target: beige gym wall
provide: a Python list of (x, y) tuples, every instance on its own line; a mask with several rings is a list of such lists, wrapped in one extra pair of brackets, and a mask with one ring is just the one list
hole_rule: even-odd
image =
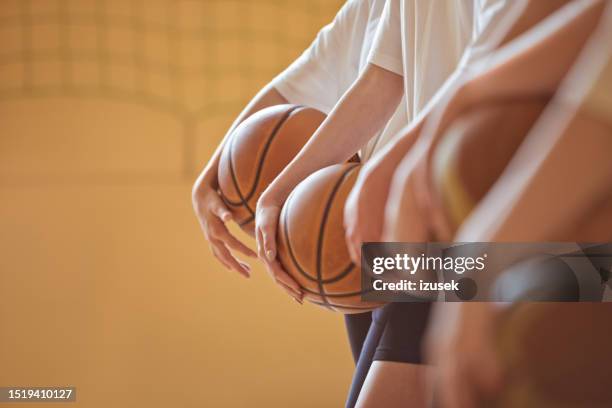
[(298, 55), (340, 6), (340, 0), (242, 0), (3, 0), (0, 13), (0, 386), (77, 386), (78, 402), (70, 407), (341, 407), (350, 381), (352, 365), (341, 316), (309, 306), (298, 306), (272, 283), (260, 266), (255, 266), (252, 280), (224, 270), (211, 256), (192, 211), (190, 197), (192, 181), (242, 106), (262, 85)]

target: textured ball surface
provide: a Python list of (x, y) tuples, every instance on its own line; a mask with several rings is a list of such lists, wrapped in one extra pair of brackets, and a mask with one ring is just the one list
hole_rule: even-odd
[(355, 162), (327, 167), (314, 173), (297, 186), (287, 200), (281, 212), (278, 231), (278, 253), (280, 261), (285, 270), (298, 282), (305, 292), (305, 299), (315, 304), (347, 314), (366, 312), (382, 305), (378, 303), (361, 301), (361, 274), (359, 268), (351, 261), (345, 241), (345, 233), (343, 225), (343, 212), (346, 199), (358, 175), (360, 165)]
[(252, 115), (235, 128), (223, 149), (218, 168), (218, 182), (221, 195), (237, 222), (243, 230), (253, 236), (254, 232), (254, 217), (257, 200), (261, 194), (267, 187), (297, 154), (326, 117), (324, 113), (308, 107), (286, 104), (266, 108)]
[[(486, 194), (502, 173), (534, 124), (540, 116), (546, 105), (546, 101), (535, 99), (495, 103), (475, 108), (458, 117), (450, 126), (435, 149), (432, 162), (433, 182), (433, 196), (437, 198), (445, 212), (448, 223), (448, 230), (454, 232), (476, 205)], [(447, 231), (440, 233), (442, 239), (451, 239)]]

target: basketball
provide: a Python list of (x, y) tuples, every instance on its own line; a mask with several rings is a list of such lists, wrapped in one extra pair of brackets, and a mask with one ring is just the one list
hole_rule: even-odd
[(284, 268), (301, 286), (306, 300), (331, 310), (347, 314), (366, 312), (382, 305), (378, 303), (366, 302), (361, 301), (361, 276), (359, 268), (351, 261), (345, 242), (345, 233), (343, 225), (343, 214), (345, 201), (356, 180), (361, 166), (356, 163), (347, 163), (327, 167), (312, 174), (296, 187), (286, 201), (280, 214), (277, 243), (279, 260)]
[(308, 107), (286, 104), (266, 108), (252, 115), (235, 128), (223, 149), (218, 168), (218, 183), (221, 196), (233, 215), (234, 219), (243, 230), (254, 237), (254, 217), (257, 200), (266, 188), (297, 154), (326, 117), (324, 113)]
[(458, 117), (450, 126), (435, 149), (432, 160), (432, 196), (445, 215), (447, 225), (444, 232), (438, 225), (436, 233), (438, 239), (452, 239), (452, 235), (476, 205), (486, 194), (500, 176), (532, 127), (543, 111), (548, 100), (543, 98), (539, 99), (535, 99), (501, 102), (475, 108)]
[[(491, 406), (501, 407), (584, 406), (610, 406), (610, 395), (599, 386), (610, 374), (610, 361), (600, 340), (610, 335), (609, 323), (610, 309), (606, 304), (592, 303), (561, 303), (569, 299), (575, 301), (591, 291), (578, 286), (579, 281), (572, 274), (564, 281), (559, 274), (560, 267), (555, 267), (555, 278), (545, 276), (547, 271), (540, 264), (537, 270), (508, 270), (498, 283), (517, 293), (518, 302), (504, 313), (496, 323), (496, 351), (510, 379)], [(448, 223), (448, 231), (436, 230), (437, 239), (449, 240), (477, 204), (482, 200), (502, 174), (546, 107), (547, 99), (535, 99), (503, 102), (475, 108), (456, 119), (444, 134), (432, 157), (432, 195), (443, 212)], [(581, 242), (608, 242), (611, 236), (612, 216), (612, 193), (608, 197), (557, 232), (560, 241)], [(520, 302), (521, 291), (532, 299), (537, 291), (543, 292), (545, 303)], [(603, 283), (598, 280), (592, 284), (597, 291), (603, 291)], [(601, 293), (596, 293), (591, 301), (601, 298)]]
[[(511, 101), (484, 106), (471, 110), (454, 121), (436, 148), (432, 162), (432, 195), (437, 205), (444, 212), (445, 226), (436, 225), (436, 238), (449, 241), (458, 227), (465, 220), (472, 210), (491, 188), (503, 172), (531, 129), (546, 107), (548, 98), (534, 98)], [(610, 229), (612, 222), (612, 193), (606, 199), (575, 223), (558, 232), (563, 241), (606, 242), (611, 238)]]

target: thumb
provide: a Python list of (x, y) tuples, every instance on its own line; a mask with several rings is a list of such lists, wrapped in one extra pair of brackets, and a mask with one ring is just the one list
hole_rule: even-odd
[(278, 223), (279, 210), (276, 208), (270, 208), (265, 215), (265, 220), (263, 224), (261, 229), (263, 242), (263, 247), (265, 256), (268, 261), (273, 261), (276, 257), (276, 235)]
[(213, 214), (214, 214), (224, 222), (229, 222), (232, 218), (232, 214), (221, 200), (222, 199), (218, 198), (211, 203), (211, 207), (210, 209)]

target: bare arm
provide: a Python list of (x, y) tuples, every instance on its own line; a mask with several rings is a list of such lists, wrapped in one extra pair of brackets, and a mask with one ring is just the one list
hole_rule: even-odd
[(345, 161), (353, 155), (373, 136), (379, 131), (392, 115), (397, 107), (403, 95), (403, 81), (401, 76), (370, 63), (361, 75), (341, 99), (325, 121), (321, 125), (301, 151), (281, 173), (265, 193), (268, 197), (272, 194), (283, 203), (294, 186), (316, 170)]
[(218, 184), (217, 173), (219, 159), (224, 146), (235, 127), (255, 112), (270, 106), (287, 103), (286, 99), (273, 87), (268, 85), (259, 92), (244, 109), (234, 122), (220, 143), (215, 152), (195, 182), (192, 192), (192, 200), (194, 209), (202, 230), (209, 243), (211, 250), (217, 259), (228, 269), (232, 269), (246, 277), (250, 276), (250, 269), (249, 265), (235, 257), (231, 249), (247, 256), (255, 256), (254, 252), (230, 233), (224, 223), (231, 219), (231, 214), (221, 199), (217, 191)]
[(481, 100), (500, 98), (511, 95), (550, 94), (554, 93), (576, 59), (597, 23), (605, 4), (600, 0), (580, 0), (567, 5), (536, 27), (505, 46), (475, 68), (472, 91)]
[(276, 230), (280, 208), (293, 188), (303, 179), (318, 169), (345, 161), (349, 158), (383, 127), (395, 111), (403, 95), (403, 77), (370, 63), (360, 76), (341, 99), (307, 144), (260, 197), (256, 212), (256, 233), (259, 252), (262, 259), (272, 262), (276, 259)]
[[(603, 7), (603, 2), (595, 0), (581, 0), (568, 4), (539, 26), (525, 33), (475, 66), (464, 83), (459, 82), (432, 111), (423, 127), (418, 150), (406, 156), (398, 167), (393, 180), (393, 193), (389, 198), (389, 204), (387, 208), (387, 232), (395, 224), (408, 223), (407, 218), (414, 218), (401, 209), (404, 198), (403, 185), (412, 180), (413, 194), (422, 205), (432, 209), (434, 204), (421, 183), (431, 184), (429, 168), (429, 163), (436, 144), (452, 121), (462, 112), (475, 104), (505, 98), (528, 95), (553, 94), (571, 67), (600, 17)], [(431, 222), (436, 222), (436, 211), (429, 211)], [(421, 176), (415, 178), (415, 172), (420, 172)], [(386, 236), (392, 240), (393, 232)], [(401, 239), (412, 239), (405, 236)], [(417, 166), (417, 162), (424, 164)]]
[[(450, 78), (440, 92), (407, 129), (383, 150), (379, 154), (397, 165), (413, 145), (413, 136), (423, 130), (424, 123), (431, 118), (443, 129), (457, 113), (475, 101), (502, 98), (514, 95), (537, 94), (552, 94), (565, 76), (586, 41), (598, 19), (605, 3), (600, 0), (582, 0), (567, 4), (540, 26), (529, 31), (537, 21), (533, 13), (542, 16), (550, 12), (551, 5), (537, 4), (538, 0), (532, 0), (522, 15), (515, 23), (502, 41), (503, 47), (492, 54), (492, 57), (481, 60), (472, 67), (469, 72), (458, 72)], [(444, 111), (435, 121), (436, 111)], [(444, 110), (439, 108), (445, 104)]]
[(488, 195), (464, 224), (459, 232), (459, 239), (490, 241), (524, 240), (547, 241), (562, 239), (578, 240), (583, 239), (594, 240), (598, 237), (575, 237), (574, 230), (584, 218), (602, 200), (607, 198), (612, 187), (612, 164), (608, 158), (612, 147), (612, 125), (596, 113), (587, 101), (592, 90), (599, 86), (599, 78), (606, 84), (605, 76), (612, 57), (607, 41), (612, 30), (612, 8), (609, 8), (597, 30), (551, 105), (536, 125), (507, 169)]

